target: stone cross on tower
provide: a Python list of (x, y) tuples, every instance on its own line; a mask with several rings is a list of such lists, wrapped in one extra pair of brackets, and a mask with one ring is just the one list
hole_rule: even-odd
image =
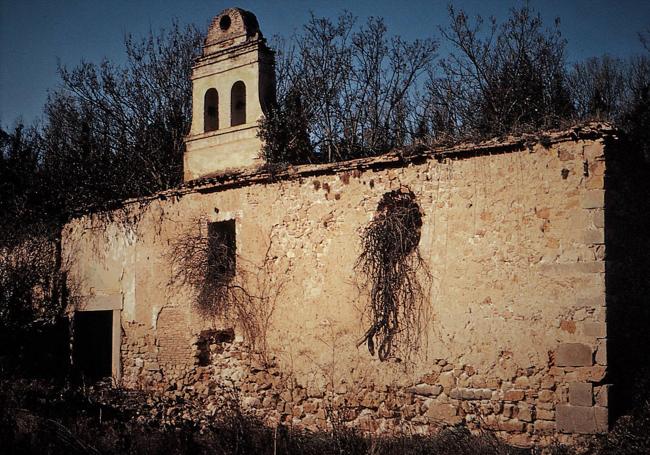
[(275, 100), (274, 53), (267, 47), (254, 14), (238, 8), (231, 8), (225, 10), (214, 18), (209, 28), (201, 56), (196, 61), (192, 72), (193, 92), (192, 125), (186, 140), (186, 149), (184, 157), (184, 180), (188, 181), (229, 169), (253, 166), (261, 162), (259, 158), (262, 142), (257, 136), (259, 120)]

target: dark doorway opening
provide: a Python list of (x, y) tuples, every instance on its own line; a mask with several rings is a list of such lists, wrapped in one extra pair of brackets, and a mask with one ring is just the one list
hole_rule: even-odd
[(75, 370), (79, 378), (93, 381), (112, 376), (112, 339), (113, 311), (108, 311), (90, 311), (76, 312), (74, 319), (74, 334), (73, 357)]

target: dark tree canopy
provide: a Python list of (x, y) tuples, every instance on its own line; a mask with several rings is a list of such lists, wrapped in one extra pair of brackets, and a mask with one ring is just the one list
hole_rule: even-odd
[(171, 28), (138, 41), (129, 35), (125, 40), (127, 60), (125, 66), (117, 66), (108, 61), (95, 65), (83, 62), (74, 69), (61, 68), (62, 87), (50, 96), (44, 110), (45, 120), (41, 139), (42, 165), (52, 191), (61, 196), (60, 200), (53, 201), (57, 209), (66, 214), (73, 210), (111, 200), (148, 194), (176, 185), (182, 180), (183, 141), (191, 120), (191, 66), (202, 45), (202, 34), (194, 27), (182, 27), (174, 23)]
[(616, 122), (621, 122), (627, 111), (643, 98), (643, 94), (650, 84), (650, 59), (646, 56), (637, 56), (625, 59), (604, 55), (605, 56), (591, 58), (573, 65), (569, 74), (569, 79), (572, 99), (576, 107), (576, 113), (579, 118), (591, 118)]
[[(605, 56), (568, 66), (565, 56), (566, 41), (561, 35), (559, 18), (549, 28), (531, 6), (511, 10), (507, 19), (499, 24), (495, 19), (471, 18), (463, 11), (449, 7), (449, 25), (440, 29), (441, 39), (451, 45), (451, 52), (435, 62), (437, 44), (431, 39), (406, 43), (398, 37), (389, 37), (383, 20), (372, 18), (360, 26), (350, 14), (343, 14), (336, 20), (312, 17), (291, 42), (278, 42), (278, 104), (261, 124), (261, 136), (266, 142), (264, 153), (267, 161), (297, 163), (340, 160), (379, 154), (398, 147), (463, 140), (475, 140), (515, 133), (552, 129), (587, 120), (607, 120), (640, 137), (645, 99), (650, 80), (650, 65), (647, 55), (623, 59)], [(648, 34), (647, 30), (639, 34), (641, 43), (647, 51)]]
[(27, 128), (19, 122), (12, 131), (0, 130), (0, 246), (19, 238), (23, 238), (23, 225), (38, 223), (42, 217), (40, 212), (43, 195), (39, 180), (40, 176), (38, 146), (37, 148), (38, 135), (35, 128)]

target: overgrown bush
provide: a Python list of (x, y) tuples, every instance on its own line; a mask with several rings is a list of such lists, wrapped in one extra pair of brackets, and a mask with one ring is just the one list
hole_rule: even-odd
[(624, 415), (617, 420), (610, 432), (605, 435), (598, 438), (591, 446), (591, 452), (601, 455), (613, 455), (624, 454), (629, 455), (636, 454), (640, 455), (650, 453), (650, 416), (650, 401), (646, 398), (640, 401), (635, 409), (628, 415)]
[(66, 276), (64, 268), (58, 260), (58, 248), (56, 243), (46, 238), (35, 237), (15, 244), (0, 246), (0, 374), (17, 373), (61, 377), (66, 372), (69, 361), (69, 336), (66, 318), (63, 313), (69, 300), (69, 290), (66, 285)]
[(260, 124), (259, 136), (264, 143), (263, 152), (265, 161), (272, 164), (279, 163), (306, 164), (316, 160), (309, 135), (309, 126), (301, 96), (294, 88), (286, 97), (282, 103), (277, 103), (267, 114)]

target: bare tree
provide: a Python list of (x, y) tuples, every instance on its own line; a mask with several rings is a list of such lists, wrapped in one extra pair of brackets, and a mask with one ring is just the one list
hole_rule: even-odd
[(575, 64), (569, 76), (572, 99), (576, 108), (576, 114), (579, 119), (588, 120), (596, 119), (614, 122), (634, 143), (636, 147), (645, 151), (646, 157), (650, 157), (649, 137), (647, 132), (650, 128), (649, 112), (650, 70), (650, 58), (645, 55), (632, 56), (627, 59), (616, 58), (606, 55)]
[(52, 94), (45, 107), (45, 123), (42, 134), (42, 156), (44, 170), (49, 180), (49, 188), (61, 198), (54, 202), (62, 212), (67, 213), (80, 207), (100, 204), (104, 201), (147, 194), (175, 185), (181, 181), (184, 140), (191, 117), (191, 66), (202, 45), (202, 36), (193, 25), (183, 28), (175, 22), (171, 28), (138, 41), (128, 34), (125, 40), (127, 63), (122, 67), (106, 61), (98, 65), (83, 62), (74, 69), (60, 68), (63, 87)]
[(509, 19), (499, 26), (493, 17), (487, 23), (479, 16), (473, 21), (462, 11), (457, 11), (450, 5), (449, 10), (451, 25), (441, 29), (442, 37), (454, 45), (454, 50), (440, 62), (441, 75), (432, 72), (428, 85), (429, 96), (425, 107), (433, 139), (465, 136), (482, 137), (502, 134), (522, 129), (555, 127), (561, 119), (569, 116), (572, 108), (566, 85), (564, 49), (565, 42), (559, 31), (559, 19), (555, 20), (554, 29), (545, 29), (540, 15), (527, 6), (512, 10)]
[(650, 27), (645, 29), (645, 31), (641, 32), (638, 34), (640, 42), (646, 51), (650, 52)]
[[(265, 151), (268, 161), (283, 161), (286, 157), (278, 154), (274, 144), (295, 142), (300, 145), (302, 151), (297, 154), (300, 161), (333, 161), (378, 154), (410, 142), (417, 128), (414, 99), (419, 78), (430, 66), (434, 58), (437, 45), (430, 39), (407, 42), (398, 37), (389, 37), (383, 19), (371, 18), (360, 27), (352, 15), (344, 13), (335, 21), (325, 18), (312, 17), (291, 45), (284, 44), (278, 51), (278, 107), (261, 126), (261, 134), (268, 144)], [(304, 153), (304, 148), (310, 148), (310, 156)]]
[[(12, 131), (0, 131), (0, 246), (12, 245), (21, 241), (30, 235), (32, 230), (27, 227), (36, 224), (44, 224), (43, 213), (44, 206), (43, 195), (40, 187), (38, 133), (34, 127), (29, 128), (18, 122)], [(40, 227), (38, 231), (45, 231)]]
[(637, 148), (643, 153), (646, 163), (650, 163), (650, 58), (645, 55), (643, 56), (633, 57), (630, 62), (628, 82), (628, 104), (627, 108), (621, 117), (619, 123), (628, 136)]
[(583, 62), (575, 64), (569, 76), (572, 98), (576, 108), (576, 115), (580, 118), (593, 118), (609, 120), (619, 116), (625, 107), (626, 89), (626, 72), (625, 63), (620, 59), (605, 55), (600, 58), (591, 58)]

